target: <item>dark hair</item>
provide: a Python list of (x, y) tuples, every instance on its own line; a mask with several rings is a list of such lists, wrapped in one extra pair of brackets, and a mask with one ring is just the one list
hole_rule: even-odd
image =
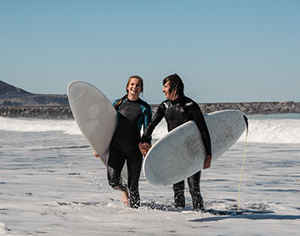
[(136, 75), (133, 75), (129, 77), (126, 87), (126, 93), (127, 91), (126, 96), (125, 94), (122, 98), (121, 97), (115, 105), (114, 107), (117, 109), (122, 103), (127, 96), (128, 94), (127, 87), (129, 86), (130, 82), (131, 79), (135, 79), (134, 78), (139, 80), (141, 84), (141, 92), (143, 92), (143, 80), (140, 76)]
[(179, 97), (185, 96), (184, 95), (184, 85), (182, 80), (176, 73), (171, 75), (170, 75), (166, 77), (163, 81), (163, 85), (164, 85), (168, 82), (169, 82), (170, 88), (169, 93), (170, 93), (174, 90), (176, 90)]

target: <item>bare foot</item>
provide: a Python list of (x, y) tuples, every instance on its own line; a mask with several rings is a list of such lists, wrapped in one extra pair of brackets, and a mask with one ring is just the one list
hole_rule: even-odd
[(129, 197), (127, 189), (123, 191), (122, 192), (122, 201), (127, 207), (129, 204)]

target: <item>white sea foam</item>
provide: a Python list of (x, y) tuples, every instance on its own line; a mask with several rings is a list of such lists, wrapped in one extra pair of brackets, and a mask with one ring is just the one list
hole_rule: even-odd
[[(249, 120), (249, 131), (248, 142), (261, 143), (300, 143), (300, 114), (282, 114), (280, 115), (270, 115), (248, 116)], [(81, 133), (75, 121), (73, 120), (48, 120), (36, 119), (6, 118), (0, 117), (0, 130), (6, 131), (25, 132), (46, 132), (57, 131), (72, 135), (80, 135)], [(162, 121), (155, 130), (153, 134), (153, 139), (154, 141), (160, 138), (167, 133), (166, 123), (163, 119)], [(246, 131), (238, 141), (245, 141), (246, 137)]]
[[(281, 115), (267, 115), (253, 116), (249, 116), (249, 131), (248, 142), (265, 143), (300, 143), (300, 114), (283, 114)], [(244, 141), (246, 136), (246, 131), (241, 137), (238, 141)]]
[(14, 118), (6, 118), (0, 117), (0, 130), (6, 131), (23, 132), (46, 132), (59, 131), (68, 134), (72, 134), (76, 135), (81, 133), (79, 129), (74, 120), (60, 120), (36, 119)]

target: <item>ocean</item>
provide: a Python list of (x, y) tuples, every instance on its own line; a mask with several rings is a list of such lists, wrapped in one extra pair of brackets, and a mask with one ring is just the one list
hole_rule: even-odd
[[(112, 190), (107, 183), (105, 167), (92, 154), (91, 150), (81, 134), (74, 120), (52, 120), (9, 118), (0, 117), (0, 235), (68, 235), (72, 236), (81, 235), (273, 235), (298, 235), (300, 231), (300, 208), (299, 203), (300, 185), (300, 114), (280, 114), (276, 115), (249, 115), (249, 134), (246, 140), (246, 133), (221, 157), (209, 169), (202, 171), (201, 190), (205, 207), (209, 212), (192, 212), (191, 198), (186, 186), (186, 209), (178, 209), (174, 207), (172, 186), (156, 187), (147, 182), (142, 173), (140, 180), (141, 208), (137, 209), (126, 208), (120, 201), (120, 192)], [(154, 142), (166, 133), (166, 124), (164, 120), (156, 129), (153, 136)], [(241, 214), (235, 210), (239, 207)], [(243, 170), (241, 175), (243, 160), (244, 160)]]

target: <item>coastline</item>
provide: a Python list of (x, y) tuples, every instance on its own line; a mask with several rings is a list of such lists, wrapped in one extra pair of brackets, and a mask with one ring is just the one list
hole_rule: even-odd
[[(216, 111), (232, 109), (237, 110), (243, 111), (246, 115), (263, 114), (271, 114), (294, 113), (300, 113), (300, 102), (286, 101), (288, 102), (252, 102), (230, 103), (199, 103), (199, 106), (204, 114), (209, 113)], [(73, 119), (73, 115), (71, 110), (69, 106), (59, 106), (36, 105), (32, 106), (0, 106), (0, 117), (15, 118), (19, 117), (28, 118), (51, 119)], [(158, 104), (151, 104), (152, 110), (154, 114), (157, 110)]]

